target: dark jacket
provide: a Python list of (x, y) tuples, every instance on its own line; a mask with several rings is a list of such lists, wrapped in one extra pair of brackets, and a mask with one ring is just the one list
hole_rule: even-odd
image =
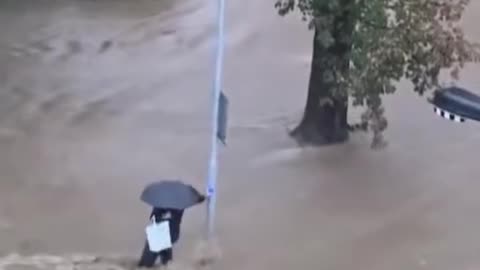
[[(150, 216), (151, 220), (155, 215), (155, 219), (157, 223), (168, 220), (169, 222), (170, 232), (172, 243), (176, 243), (178, 241), (180, 234), (180, 227), (183, 215), (183, 210), (168, 209), (158, 208), (154, 208)], [(171, 212), (171, 218), (167, 219), (162, 218), (167, 212)]]

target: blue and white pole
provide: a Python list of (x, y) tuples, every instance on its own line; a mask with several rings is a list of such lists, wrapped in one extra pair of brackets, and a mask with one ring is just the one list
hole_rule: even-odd
[(222, 86), (223, 68), (224, 46), (225, 0), (218, 0), (217, 21), (217, 35), (216, 56), (212, 103), (212, 114), (211, 149), (208, 172), (207, 187), (207, 238), (212, 239), (214, 232), (214, 225), (216, 205), (216, 191), (218, 171), (218, 144), (217, 137), (219, 126), (217, 119), (219, 118), (219, 102)]

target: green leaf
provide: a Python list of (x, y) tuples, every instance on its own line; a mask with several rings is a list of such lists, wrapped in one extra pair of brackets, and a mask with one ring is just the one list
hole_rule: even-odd
[(480, 45), (470, 42), (465, 36), (460, 25), (465, 9), (471, 0), (294, 0), (278, 0), (277, 9), (289, 12), (296, 7), (316, 29), (319, 44), (316, 61), (332, 71), (327, 73), (320, 79), (327, 83), (336, 84), (338, 89), (347, 91), (352, 98), (354, 106), (367, 106), (365, 116), (375, 138), (379, 138), (387, 126), (382, 103), (382, 95), (396, 93), (396, 83), (403, 78), (412, 82), (412, 90), (421, 95), (439, 86), (440, 82), (439, 75), (442, 70), (450, 71), (452, 79), (458, 79), (460, 71), (468, 62), (480, 62)]

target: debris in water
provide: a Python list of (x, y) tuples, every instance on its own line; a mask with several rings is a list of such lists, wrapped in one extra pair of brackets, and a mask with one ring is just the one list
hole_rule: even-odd
[(103, 53), (110, 49), (113, 45), (113, 41), (111, 40), (106, 40), (104, 41), (103, 41), (99, 50), (99, 53)]

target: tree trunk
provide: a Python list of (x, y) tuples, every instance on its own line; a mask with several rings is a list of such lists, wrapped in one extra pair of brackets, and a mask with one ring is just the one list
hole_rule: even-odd
[(318, 39), (318, 32), (315, 28), (313, 44), (313, 51), (307, 99), (302, 122), (289, 134), (300, 144), (323, 145), (327, 145), (346, 142), (349, 137), (349, 131), (347, 119), (348, 109), (348, 95), (335, 92), (336, 83), (328, 82), (325, 78), (332, 75), (332, 70), (339, 69), (343, 72), (348, 72), (349, 62), (349, 55), (351, 51), (351, 43), (349, 38), (345, 39), (343, 35), (351, 35), (351, 31), (354, 27), (346, 27), (345, 18), (349, 19), (346, 13), (346, 17), (341, 17), (342, 22), (337, 24), (332, 31), (339, 33), (333, 35), (336, 41), (331, 47), (325, 49)]
[(334, 85), (325, 82), (326, 72), (331, 72), (330, 67), (322, 65), (321, 57), (329, 57), (325, 54), (330, 54), (318, 45), (317, 36), (317, 30), (315, 30), (314, 38), (313, 53), (310, 76), (307, 99), (305, 108), (303, 118), (299, 125), (289, 134), (301, 144), (326, 145), (340, 143), (347, 141), (349, 136), (347, 119), (348, 105), (348, 96), (335, 96), (333, 92)]

